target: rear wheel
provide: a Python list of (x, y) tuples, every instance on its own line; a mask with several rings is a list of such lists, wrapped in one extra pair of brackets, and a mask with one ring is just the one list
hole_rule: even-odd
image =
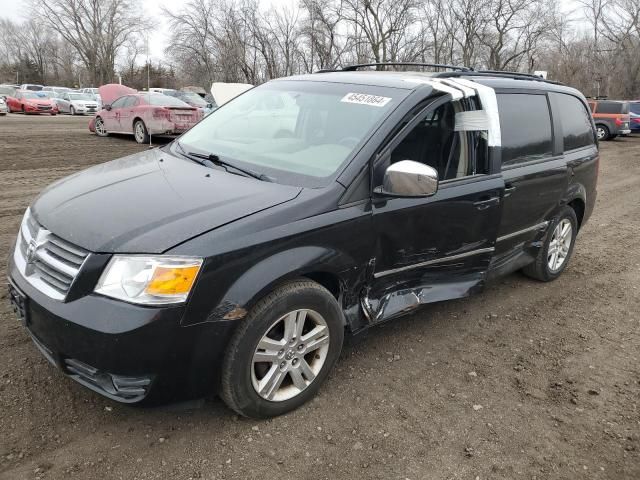
[(103, 119), (100, 117), (96, 117), (94, 125), (95, 134), (101, 137), (105, 137), (109, 135), (105, 127)]
[(134, 136), (137, 143), (142, 144), (149, 143), (150, 139), (145, 125), (142, 120), (136, 120), (134, 123)]
[(598, 140), (602, 141), (605, 140), (609, 140), (611, 137), (610, 132), (607, 126), (602, 124), (597, 124), (596, 127), (596, 131)]
[(238, 328), (227, 350), (223, 364), (221, 396), (227, 405), (241, 415), (257, 418), (277, 416), (297, 408), (315, 396), (339, 356), (343, 344), (344, 330), (341, 310), (336, 300), (327, 289), (312, 281), (301, 280), (285, 284), (258, 302)]
[(523, 268), (523, 272), (528, 276), (541, 281), (552, 281), (559, 277), (566, 267), (572, 254), (578, 227), (577, 218), (574, 210), (571, 207), (565, 206), (549, 225), (547, 236), (543, 245), (533, 263)]

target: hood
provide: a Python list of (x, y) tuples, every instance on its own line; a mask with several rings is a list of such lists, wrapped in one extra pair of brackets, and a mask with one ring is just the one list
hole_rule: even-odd
[(54, 102), (50, 99), (46, 97), (45, 97), (35, 99), (27, 98), (21, 99), (24, 103), (40, 105), (51, 105), (51, 106), (55, 105), (55, 102)]
[(193, 237), (295, 198), (300, 192), (300, 188), (265, 182), (206, 167), (157, 149), (148, 151), (96, 166), (56, 182), (41, 193), (31, 207), (34, 216), (39, 223), (65, 240), (94, 252), (112, 253), (161, 253)]
[(117, 84), (109, 84), (99, 87), (98, 90), (102, 101), (105, 105), (109, 105), (118, 98), (125, 95), (137, 93), (137, 90), (131, 88), (123, 85)]
[(211, 93), (217, 105), (221, 106), (247, 90), (252, 89), (254, 85), (241, 83), (231, 83), (213, 82), (211, 89)]

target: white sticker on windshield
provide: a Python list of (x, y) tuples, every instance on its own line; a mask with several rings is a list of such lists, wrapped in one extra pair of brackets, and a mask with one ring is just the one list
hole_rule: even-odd
[(389, 97), (385, 97), (372, 95), (368, 94), (358, 93), (347, 93), (341, 100), (341, 102), (350, 103), (373, 106), (378, 107), (384, 107), (392, 99)]

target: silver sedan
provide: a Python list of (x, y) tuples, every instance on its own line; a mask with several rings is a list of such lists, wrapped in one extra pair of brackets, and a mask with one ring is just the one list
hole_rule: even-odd
[(90, 114), (92, 115), (96, 113), (98, 108), (98, 104), (91, 94), (77, 92), (64, 92), (55, 100), (60, 113), (68, 113), (72, 115), (81, 114)]

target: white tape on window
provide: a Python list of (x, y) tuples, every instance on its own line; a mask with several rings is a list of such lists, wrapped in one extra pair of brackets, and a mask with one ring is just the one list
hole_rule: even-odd
[(442, 78), (444, 79), (438, 79), (440, 82), (461, 90), (466, 98), (477, 95), (475, 89), (469, 87), (457, 81), (457, 79), (448, 79)]
[(456, 113), (454, 131), (478, 131), (489, 130), (489, 119), (485, 110), (476, 110), (474, 111), (465, 111)]
[(465, 79), (458, 78), (456, 81), (463, 85), (474, 89), (477, 93), (483, 109), (486, 113), (488, 120), (488, 146), (501, 146), (501, 133), (499, 113), (496, 95), (494, 89), (485, 85)]
[(432, 86), (436, 90), (446, 93), (450, 94), (454, 100), (460, 100), (463, 96), (463, 92), (458, 88), (452, 87), (441, 82), (437, 81), (437, 79), (428, 79), (410, 78), (406, 78), (403, 80), (409, 83), (427, 84)]

